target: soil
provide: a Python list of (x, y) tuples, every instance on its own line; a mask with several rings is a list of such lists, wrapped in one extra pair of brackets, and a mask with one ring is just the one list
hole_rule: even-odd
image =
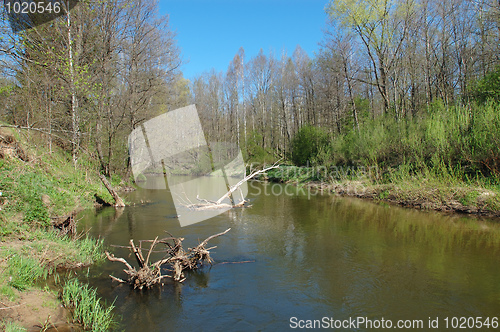
[(16, 290), (16, 301), (10, 301), (4, 297), (0, 297), (0, 321), (7, 321), (14, 322), (21, 326), (25, 327), (29, 332), (40, 331), (45, 327), (49, 328), (45, 331), (79, 331), (78, 327), (69, 325), (67, 323), (69, 317), (69, 313), (60, 303), (55, 294), (40, 290), (32, 290), (20, 292)]

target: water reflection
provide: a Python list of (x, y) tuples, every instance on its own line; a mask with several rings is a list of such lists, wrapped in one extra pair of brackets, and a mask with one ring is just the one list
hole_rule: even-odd
[[(91, 273), (89, 283), (99, 287), (100, 295), (110, 301), (116, 299), (117, 311), (123, 318), (123, 329), (128, 331), (145, 330), (220, 330), (230, 327), (234, 330), (282, 330), (289, 327), (290, 317), (295, 316), (304, 319), (320, 319), (324, 316), (342, 319), (359, 316), (392, 319), (424, 319), (427, 323), (428, 317), (476, 316), (495, 317), (500, 311), (500, 255), (500, 227), (496, 222), (463, 216), (411, 210), (359, 200), (325, 195), (309, 198), (305, 195), (255, 196), (255, 186), (271, 186), (271, 184), (249, 185), (253, 208), (235, 209), (204, 222), (183, 228), (179, 226), (171, 200), (162, 192), (143, 189), (131, 194), (128, 199), (133, 201), (148, 200), (153, 204), (126, 208), (121, 214), (107, 208), (97, 213), (85, 212), (81, 226), (95, 236), (103, 236), (106, 244), (127, 245), (129, 240), (151, 239), (163, 235), (165, 230), (184, 238), (186, 246), (193, 246), (206, 237), (232, 227), (231, 232), (212, 241), (217, 247), (213, 255), (217, 262), (254, 262), (238, 264), (218, 264), (190, 274), (184, 284), (167, 284), (161, 289), (136, 292), (123, 285), (117, 286), (109, 281), (108, 274), (118, 274), (122, 267), (115, 263), (105, 263)], [(128, 250), (121, 248), (111, 248), (117, 256), (128, 257)]]

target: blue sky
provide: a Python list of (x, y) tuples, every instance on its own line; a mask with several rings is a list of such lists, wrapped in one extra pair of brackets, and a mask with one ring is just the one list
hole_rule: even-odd
[(326, 15), (323, 9), (329, 0), (159, 0), (160, 14), (170, 14), (170, 27), (177, 32), (177, 42), (181, 49), (183, 59), (189, 61), (182, 69), (185, 78), (191, 79), (199, 74), (214, 68), (218, 71), (226, 71), (229, 64), (240, 47), (244, 48), (247, 61), (258, 53), (261, 47), (267, 55), (272, 50), (278, 57), (285, 49), (290, 56), (298, 44), (312, 57), (318, 49), (318, 44), (323, 37), (323, 29), (326, 25)]

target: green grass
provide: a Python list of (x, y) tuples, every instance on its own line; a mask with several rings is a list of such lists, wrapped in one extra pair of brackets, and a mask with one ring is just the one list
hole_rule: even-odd
[(104, 261), (103, 246), (103, 239), (95, 239), (88, 237), (84, 237), (76, 241), (67, 236), (62, 237), (54, 230), (35, 229), (30, 232), (26, 232), (25, 239), (29, 241), (29, 244), (24, 246), (23, 250), (28, 254), (40, 253), (41, 252), (52, 258), (51, 265), (56, 266), (70, 267), (73, 265), (87, 265)]
[(6, 297), (9, 301), (13, 301), (17, 299), (18, 297), (13, 288), (10, 286), (6, 284), (2, 285), (0, 285), (0, 296)]
[(96, 290), (91, 288), (87, 285), (81, 285), (77, 279), (74, 279), (67, 282), (63, 288), (61, 298), (64, 305), (72, 311), (74, 322), (81, 324), (85, 329), (93, 331), (107, 331), (114, 323), (112, 311), (115, 306), (111, 305), (106, 308), (101, 304), (101, 300), (97, 297)]
[[(113, 201), (98, 180), (87, 178), (84, 172), (76, 171), (69, 166), (62, 162), (52, 165), (44, 164), (39, 168), (40, 164), (36, 165), (25, 164), (18, 160), (10, 160), (6, 165), (4, 161), (4, 167), (0, 167), (0, 188), (2, 188), (2, 213), (10, 217), (22, 213), (25, 222), (45, 226), (49, 225), (50, 216), (61, 216), (69, 214), (75, 207), (90, 208), (95, 200), (94, 194), (98, 194), (102, 198), (108, 201)], [(59, 161), (57, 157), (53, 160)], [(45, 171), (44, 168), (51, 168)]]
[(0, 248), (0, 258), (3, 258), (4, 264), (3, 272), (0, 281), (4, 283), (0, 288), (0, 293), (10, 298), (15, 294), (9, 290), (9, 286), (21, 290), (25, 290), (35, 285), (36, 282), (46, 279), (48, 275), (51, 275), (57, 267), (71, 268), (89, 265), (94, 263), (103, 261), (104, 258), (102, 246), (102, 240), (97, 240), (90, 238), (85, 238), (75, 241), (67, 237), (59, 237), (55, 231), (45, 231), (37, 229), (25, 234), (24, 242), (16, 242), (14, 249), (7, 245)]
[[(21, 137), (14, 131), (10, 131), (10, 135), (16, 138), (18, 144), (29, 157), (28, 162), (14, 157), (8, 157), (0, 158), (0, 190), (3, 194), (0, 198), (0, 219), (2, 215), (7, 220), (21, 216), (26, 223), (42, 226), (48, 226), (50, 222), (50, 217), (67, 215), (77, 208), (92, 208), (96, 195), (108, 202), (113, 202), (112, 198), (102, 184), (97, 175), (97, 164), (83, 153), (80, 157), (79, 166), (75, 169), (71, 160), (71, 154), (53, 145), (53, 152), (49, 153), (39, 142), (33, 143), (38, 140), (35, 134), (29, 138)], [(11, 233), (11, 230), (5, 227), (0, 227), (0, 236)], [(111, 179), (114, 184), (119, 183), (120, 179), (116, 175)]]
[[(0, 236), (0, 295), (12, 301), (16, 299), (18, 291), (29, 291), (30, 289), (44, 287), (44, 280), (51, 274), (57, 279), (58, 275), (52, 273), (58, 268), (72, 268), (86, 266), (104, 260), (102, 240), (85, 237), (75, 240), (67, 236), (62, 236), (50, 224), (51, 217), (67, 216), (76, 209), (92, 208), (97, 195), (109, 202), (113, 200), (98, 178), (96, 168), (87, 156), (81, 155), (79, 167), (75, 170), (69, 154), (53, 145), (53, 153), (49, 153), (39, 144), (34, 137), (23, 136), (13, 131), (11, 134), (30, 159), (24, 161), (15, 157), (5, 156), (0, 159)], [(17, 327), (5, 321), (3, 329), (15, 331)], [(121, 181), (117, 176), (112, 179), (115, 184)], [(96, 325), (101, 323), (98, 319)]]
[(39, 260), (17, 254), (13, 254), (8, 258), (7, 263), (7, 267), (6, 271), (8, 278), (8, 285), (9, 285), (19, 290), (24, 290), (32, 287), (36, 280), (43, 278), (46, 278), (50, 271), (40, 264)]
[(13, 322), (2, 322), (4, 323), (0, 324), (0, 327), (3, 326), (5, 332), (26, 332), (27, 330), (21, 326)]
[[(478, 209), (496, 212), (500, 212), (500, 103), (491, 101), (481, 104), (472, 104), (465, 106), (446, 106), (438, 100), (426, 110), (422, 110), (418, 117), (395, 118), (390, 112), (374, 119), (370, 117), (361, 117), (359, 131), (345, 127), (342, 132), (333, 134), (328, 143), (318, 148), (318, 136), (324, 141), (324, 134), (319, 129), (312, 132), (310, 127), (303, 127), (303, 135), (293, 138), (302, 144), (296, 144), (296, 149), (301, 150), (294, 154), (301, 157), (296, 164), (326, 167), (329, 176), (322, 175), (323, 171), (311, 172), (311, 167), (306, 167), (299, 170), (295, 167), (285, 167), (267, 172), (270, 181), (299, 182), (319, 181), (348, 183), (354, 181), (362, 182), (373, 193), (375, 198), (383, 200), (392, 199), (412, 202), (425, 201), (434, 206), (454, 205), (463, 210), (463, 207), (472, 211)], [(378, 170), (360, 175), (356, 172), (360, 168)]]

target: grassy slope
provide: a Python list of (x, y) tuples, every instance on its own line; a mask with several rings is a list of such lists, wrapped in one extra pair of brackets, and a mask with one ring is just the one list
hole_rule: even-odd
[[(0, 134), (0, 228), (0, 297), (4, 303), (13, 303), (25, 297), (23, 293), (33, 291), (39, 280), (46, 278), (57, 268), (71, 268), (89, 265), (102, 259), (102, 242), (84, 237), (76, 241), (66, 237), (61, 237), (50, 225), (51, 219), (55, 217), (64, 218), (76, 210), (93, 207), (96, 195), (107, 201), (113, 201), (98, 179), (96, 172), (86, 157), (82, 155), (78, 171), (73, 167), (69, 155), (53, 144), (53, 152), (49, 153), (48, 148), (35, 142), (43, 141), (35, 134), (2, 129)], [(0, 320), (9, 321), (8, 309), (0, 313)]]

